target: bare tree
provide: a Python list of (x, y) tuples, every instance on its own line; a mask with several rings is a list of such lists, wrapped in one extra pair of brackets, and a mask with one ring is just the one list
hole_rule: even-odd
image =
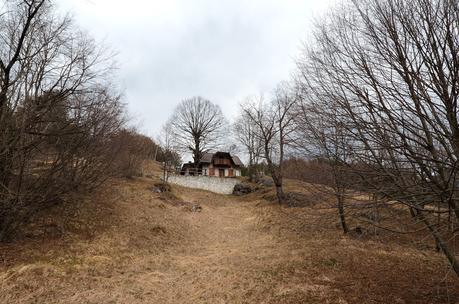
[(257, 132), (258, 128), (257, 124), (253, 121), (247, 113), (243, 111), (234, 123), (233, 127), (237, 140), (243, 147), (248, 156), (248, 171), (249, 179), (251, 182), (256, 180), (256, 174), (254, 166), (258, 163), (262, 154), (263, 148), (260, 137)]
[(163, 175), (163, 182), (168, 184), (168, 180), (170, 173), (174, 171), (177, 164), (178, 164), (179, 160), (177, 160), (178, 153), (174, 150), (174, 135), (171, 123), (167, 122), (162, 128), (158, 140), (162, 151), (162, 158), (161, 156)]
[(293, 122), (292, 111), (296, 102), (296, 97), (284, 86), (279, 86), (271, 103), (265, 104), (262, 98), (257, 101), (242, 105), (242, 111), (257, 127), (257, 135), (262, 144), (263, 150), (263, 156), (266, 160), (268, 168), (276, 188), (276, 193), (279, 203), (282, 204), (287, 199), (283, 190), (283, 164), (286, 148), (290, 142), (290, 138), (293, 133)]
[(221, 145), (223, 138), (223, 132), (227, 122), (222, 113), (220, 107), (201, 97), (193, 97), (182, 101), (176, 108), (170, 120), (171, 128), (174, 135), (175, 144), (182, 152), (191, 153), (194, 161), (196, 173), (198, 171), (199, 163), (204, 153)]
[[(459, 97), (459, 62), (456, 57), (459, 52), (458, 22), (459, 6), (458, 1), (438, 0), (433, 1), (421, 0), (380, 0), (355, 1), (332, 16), (333, 21), (320, 25), (316, 33), (315, 46), (299, 64), (303, 92), (314, 95), (315, 100), (323, 100), (336, 110), (334, 115), (349, 136), (348, 159), (339, 160), (350, 167), (349, 161), (358, 162), (359, 166), (354, 168), (355, 174), (361, 177), (361, 184), (368, 192), (408, 207), (414, 219), (421, 222), (430, 231), (438, 246), (445, 254), (455, 272), (459, 275), (459, 263), (447, 240), (454, 238), (455, 230), (448, 229), (459, 219), (456, 172), (459, 153), (459, 122), (457, 118), (457, 101)], [(443, 214), (449, 214), (446, 220)]]
[[(321, 160), (323, 171), (321, 183), (327, 187), (315, 187), (314, 190), (330, 194), (336, 198), (336, 207), (338, 211), (340, 222), (344, 233), (348, 233), (349, 229), (346, 219), (345, 211), (346, 199), (355, 195), (352, 187), (355, 187), (355, 181), (351, 177), (350, 171), (348, 167), (351, 163), (349, 147), (352, 141), (352, 136), (349, 135), (346, 128), (336, 115), (336, 111), (332, 105), (321, 100), (309, 99), (304, 99), (296, 105), (294, 119), (296, 136), (295, 137), (295, 148), (302, 155), (311, 159)], [(306, 93), (303, 98), (309, 97)], [(315, 182), (320, 179), (316, 176)]]
[(124, 123), (122, 106), (119, 95), (106, 77), (111, 70), (111, 56), (75, 27), (69, 17), (57, 17), (49, 1), (12, 0), (4, 2), (0, 19), (0, 122), (0, 241), (5, 239), (36, 212), (60, 202), (65, 194), (77, 190), (89, 190), (99, 185), (113, 172), (112, 163), (120, 146), (114, 139)]

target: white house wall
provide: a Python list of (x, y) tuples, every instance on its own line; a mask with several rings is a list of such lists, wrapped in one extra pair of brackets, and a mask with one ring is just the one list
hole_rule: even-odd
[[(205, 176), (209, 176), (209, 169), (214, 168), (215, 170), (215, 174), (218, 174), (218, 170), (221, 168), (215, 167), (212, 165), (214, 164), (211, 164), (207, 166), (203, 166), (202, 170), (202, 174)], [(233, 173), (235, 177), (241, 176), (241, 170), (239, 169), (234, 169), (233, 167)], [(225, 168), (225, 177), (229, 177), (229, 169), (231, 168)], [(219, 175), (215, 175), (213, 176), (217, 176)]]

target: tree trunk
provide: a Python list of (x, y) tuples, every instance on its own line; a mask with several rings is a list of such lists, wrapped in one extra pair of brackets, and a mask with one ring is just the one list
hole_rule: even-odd
[(278, 201), (278, 202), (280, 205), (284, 203), (286, 199), (283, 189), (282, 177), (277, 176), (277, 174), (272, 174), (272, 176), (276, 190), (276, 194)]
[(337, 196), (338, 209), (339, 213), (340, 221), (344, 234), (347, 234), (349, 231), (346, 221), (344, 209), (344, 197), (340, 192)]
[(431, 224), (421, 211), (417, 211), (417, 215), (424, 223), (432, 234), (435, 240), (437, 245), (443, 252), (446, 256), (451, 266), (458, 277), (459, 277), (459, 263), (454, 254), (449, 248), (447, 244), (446, 244), (438, 231), (436, 227)]
[(10, 232), (12, 231), (12, 227), (13, 223), (12, 216), (8, 217), (6, 217), (2, 218), (2, 222), (0, 224), (0, 242), (5, 242), (3, 241), (7, 240), (8, 236), (10, 236)]
[(249, 182), (253, 182), (255, 180), (254, 177), (253, 162), (253, 158), (250, 152), (249, 159), (248, 172), (249, 178)]
[(198, 176), (199, 167), (202, 157), (203, 152), (201, 151), (201, 147), (199, 137), (194, 137), (195, 145), (193, 152), (194, 170), (194, 174), (192, 175)]
[(282, 185), (276, 185), (276, 194), (278, 201), (278, 202), (280, 205), (284, 203), (285, 201), (285, 196)]
[(167, 184), (167, 165), (166, 161), (164, 161), (163, 168), (163, 184)]

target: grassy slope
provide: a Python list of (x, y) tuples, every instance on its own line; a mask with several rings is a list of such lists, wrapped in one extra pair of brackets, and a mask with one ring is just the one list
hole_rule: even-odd
[[(409, 241), (403, 236), (384, 233), (365, 237), (342, 236), (336, 226), (335, 210), (320, 209), (320, 202), (304, 208), (282, 208), (263, 199), (273, 195), (269, 189), (242, 198), (218, 195), (203, 191), (174, 187), (174, 195), (166, 196), (152, 192), (152, 185), (157, 179), (139, 179), (130, 180), (115, 180), (95, 194), (67, 211), (57, 209), (35, 221), (25, 235), (13, 243), (0, 245), (0, 303), (449, 303), (459, 301), (459, 282), (449, 272), (444, 257), (434, 252), (432, 246), (420, 247), (420, 243)], [(191, 203), (199, 203), (203, 208), (201, 213), (189, 212)], [(298, 182), (289, 182), (290, 190), (300, 191), (303, 187)], [(311, 196), (311, 201), (319, 199)]]

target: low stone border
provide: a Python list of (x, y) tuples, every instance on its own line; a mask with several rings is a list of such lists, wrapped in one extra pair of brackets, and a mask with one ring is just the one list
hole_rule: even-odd
[(203, 176), (190, 176), (174, 175), (168, 177), (168, 182), (174, 184), (190, 188), (200, 189), (210, 191), (215, 193), (224, 194), (232, 194), (235, 185), (239, 183), (238, 179), (232, 178), (226, 178)]

